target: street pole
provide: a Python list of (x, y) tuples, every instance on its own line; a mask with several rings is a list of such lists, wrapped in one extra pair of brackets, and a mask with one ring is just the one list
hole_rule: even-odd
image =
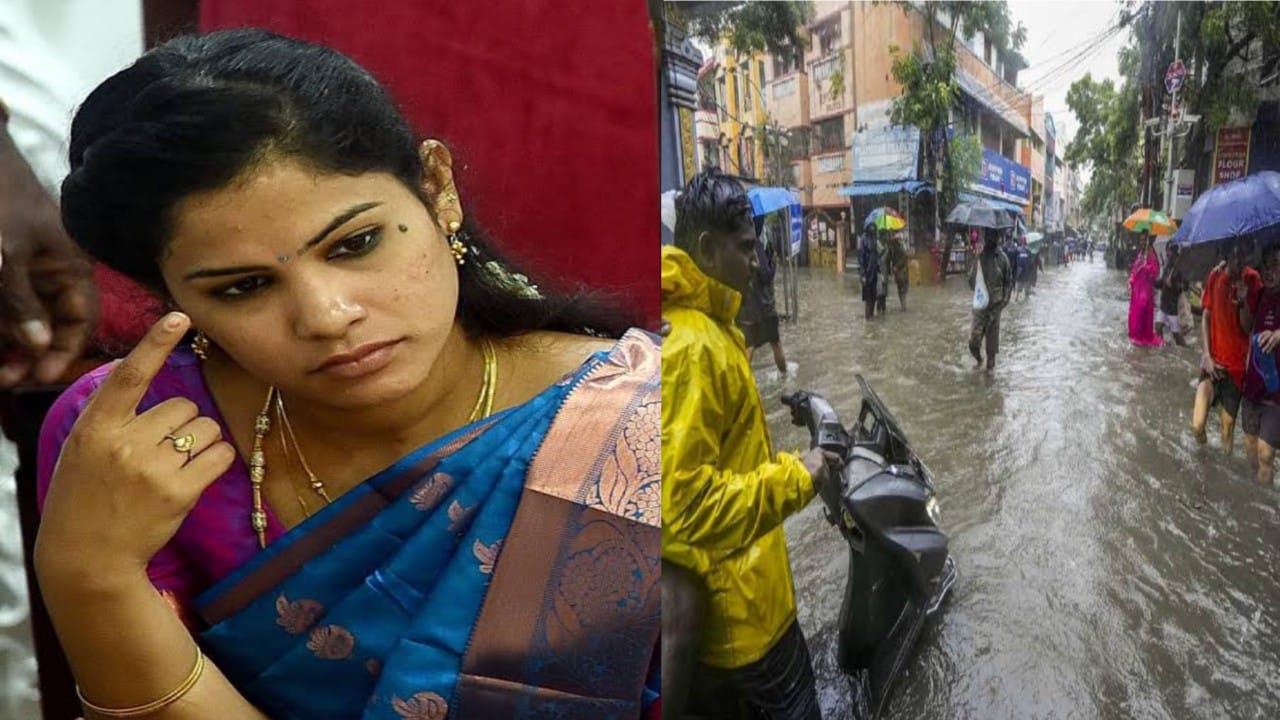
[[(1166, 215), (1172, 217), (1173, 211), (1173, 196), (1175, 180), (1175, 171), (1173, 167), (1176, 123), (1175, 116), (1179, 91), (1175, 90), (1172, 94), (1166, 136), (1168, 142), (1167, 169), (1167, 186), (1164, 201)], [(1181, 15), (1180, 10), (1177, 15), (1177, 27), (1175, 39), (1175, 53), (1174, 62), (1176, 63), (1179, 57), (1181, 21)]]

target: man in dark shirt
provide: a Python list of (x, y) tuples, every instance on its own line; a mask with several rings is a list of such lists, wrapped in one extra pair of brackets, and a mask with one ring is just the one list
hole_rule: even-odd
[(1176, 266), (1179, 248), (1171, 245), (1168, 249), (1168, 256), (1163, 274), (1155, 286), (1160, 290), (1158, 307), (1155, 316), (1155, 331), (1163, 339), (1166, 327), (1170, 332), (1178, 346), (1186, 346), (1185, 333), (1188, 329), (1181, 327), (1178, 312), (1179, 299), (1187, 285), (1183, 276)]
[(983, 307), (974, 307), (969, 349), (980, 367), (983, 361), (982, 350), (984, 340), (987, 353), (986, 366), (988, 371), (994, 370), (996, 355), (999, 349), (999, 322), (1001, 312), (1012, 296), (1013, 288), (1013, 273), (1008, 257), (999, 246), (999, 232), (992, 229), (986, 229), (983, 250), (970, 272), (969, 283), (971, 288), (976, 288), (978, 270), (982, 273), (987, 298)]

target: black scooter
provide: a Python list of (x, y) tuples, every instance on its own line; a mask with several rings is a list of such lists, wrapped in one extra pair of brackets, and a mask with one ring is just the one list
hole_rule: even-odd
[(927, 618), (936, 612), (957, 577), (954, 560), (948, 553), (948, 538), (939, 528), (939, 510), (929, 469), (913, 452), (902, 430), (867, 382), (859, 375), (863, 400), (856, 425), (846, 428), (824, 397), (804, 391), (782, 397), (782, 402), (790, 408), (793, 424), (809, 427), (812, 443), (840, 456), (842, 465), (838, 475), (825, 482), (820, 490), (828, 520), (839, 528), (850, 548), (850, 565), (840, 619), (837, 661), (850, 680), (855, 719), (864, 720), (879, 718)]

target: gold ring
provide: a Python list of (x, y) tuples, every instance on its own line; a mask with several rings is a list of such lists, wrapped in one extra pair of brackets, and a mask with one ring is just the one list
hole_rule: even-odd
[(190, 458), (190, 452), (195, 443), (195, 437), (191, 434), (187, 434), (180, 437), (175, 437), (171, 435), (166, 435), (165, 438), (171, 442), (175, 450), (179, 452), (186, 453)]

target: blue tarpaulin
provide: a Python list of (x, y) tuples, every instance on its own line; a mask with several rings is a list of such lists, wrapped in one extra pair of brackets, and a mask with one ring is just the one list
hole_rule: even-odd
[(755, 216), (765, 215), (798, 203), (800, 198), (790, 190), (778, 187), (757, 187), (749, 190), (748, 195), (752, 205)]
[(860, 196), (890, 194), (905, 190), (914, 195), (920, 192), (933, 192), (933, 184), (923, 181), (909, 181), (860, 183), (856, 183), (839, 189), (838, 194), (844, 196)]

